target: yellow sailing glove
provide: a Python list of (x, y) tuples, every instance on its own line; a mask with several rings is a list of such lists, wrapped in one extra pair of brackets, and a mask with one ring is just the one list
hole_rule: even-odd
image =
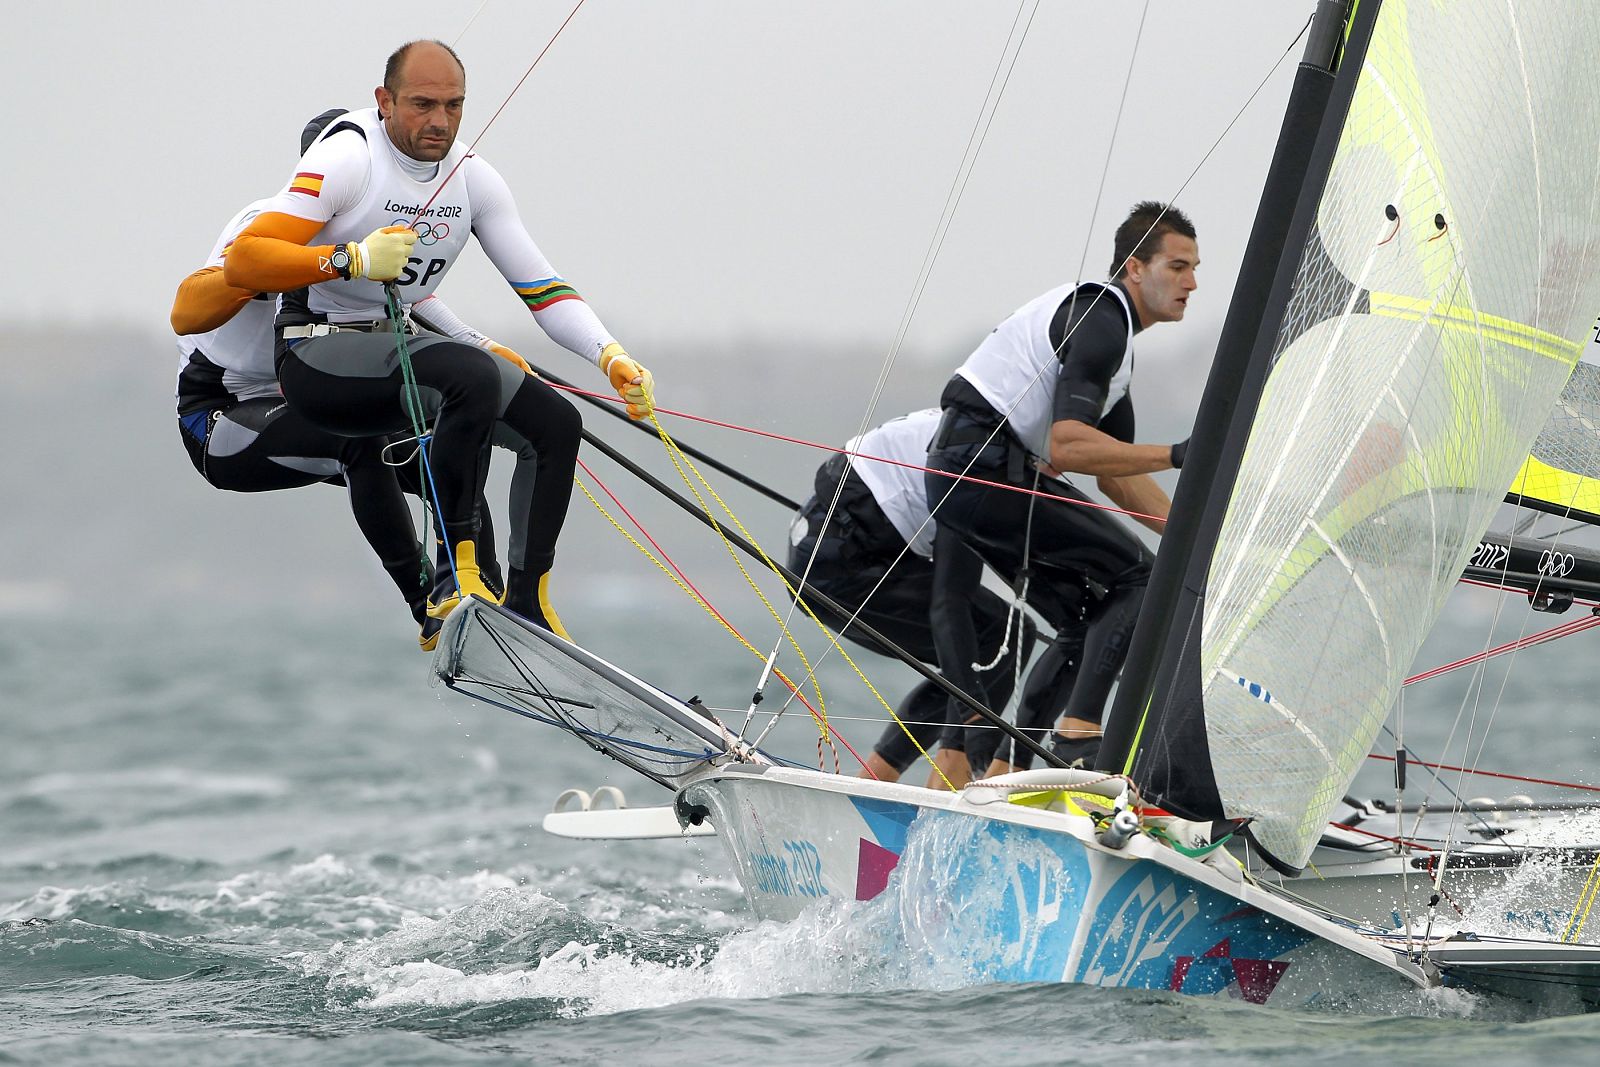
[(648, 370), (629, 357), (621, 345), (614, 342), (603, 348), (600, 359), (600, 367), (627, 405), (627, 414), (636, 421), (647, 417), (653, 408), (654, 388), (653, 377)]
[(526, 374), (532, 375), (534, 373), (528, 363), (516, 352), (493, 341), (489, 341), (487, 347), (492, 354), (516, 366)]
[(346, 246), (350, 255), (349, 278), (367, 278), (384, 283), (398, 278), (404, 269), (418, 234), (409, 227), (396, 225), (380, 228), (359, 243), (353, 242)]

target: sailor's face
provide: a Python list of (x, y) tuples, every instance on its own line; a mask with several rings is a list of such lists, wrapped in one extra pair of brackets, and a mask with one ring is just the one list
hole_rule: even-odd
[(1197, 288), (1196, 272), (1199, 262), (1197, 243), (1194, 239), (1169, 231), (1163, 237), (1161, 246), (1148, 263), (1132, 260), (1127, 275), (1130, 283), (1138, 287), (1143, 311), (1149, 314), (1147, 326), (1156, 322), (1179, 321), (1184, 317), (1189, 297)]
[(380, 86), (376, 91), (378, 106), (391, 142), (407, 156), (422, 162), (435, 162), (443, 159), (455, 141), (461, 120), (465, 94), (463, 72), (447, 52), (436, 46), (417, 44), (406, 57), (397, 76), (398, 85), (393, 93)]

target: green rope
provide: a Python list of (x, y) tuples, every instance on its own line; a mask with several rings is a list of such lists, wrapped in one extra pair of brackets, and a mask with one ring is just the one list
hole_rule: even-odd
[[(404, 324), (404, 314), (395, 283), (385, 283), (386, 311), (394, 329), (396, 348), (402, 372), (402, 405), (409, 419), (415, 439), (419, 470), (419, 485), (424, 513), (424, 531), (431, 529), (432, 525), (429, 521), (430, 508), (446, 544), (452, 568), (452, 576), (459, 592), (460, 581), (455, 569), (454, 551), (444, 525), (427, 458), (427, 438), (419, 387), (409, 353)], [(420, 553), (419, 581), (427, 582), (429, 555), (426, 549), (427, 535), (425, 531)]]

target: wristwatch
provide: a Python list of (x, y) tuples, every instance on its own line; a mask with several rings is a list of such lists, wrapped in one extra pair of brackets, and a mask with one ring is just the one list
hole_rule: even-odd
[(351, 256), (347, 245), (341, 244), (335, 248), (329, 258), (330, 265), (343, 280), (350, 280), (352, 276), (351, 269)]

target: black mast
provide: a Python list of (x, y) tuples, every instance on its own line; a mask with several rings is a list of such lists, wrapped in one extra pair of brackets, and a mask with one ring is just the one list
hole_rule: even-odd
[[(1210, 561), (1266, 380), (1303, 246), (1308, 242), (1381, 0), (1319, 0), (1215, 357), (1197, 415), (1191, 443), (1102, 744), (1098, 767), (1112, 771), (1130, 770), (1146, 794), (1170, 810), (1199, 820), (1224, 817), (1211, 770), (1198, 687), (1198, 642)], [(1186, 709), (1180, 687), (1193, 693)], [(1153, 742), (1162, 754), (1150, 758)]]

